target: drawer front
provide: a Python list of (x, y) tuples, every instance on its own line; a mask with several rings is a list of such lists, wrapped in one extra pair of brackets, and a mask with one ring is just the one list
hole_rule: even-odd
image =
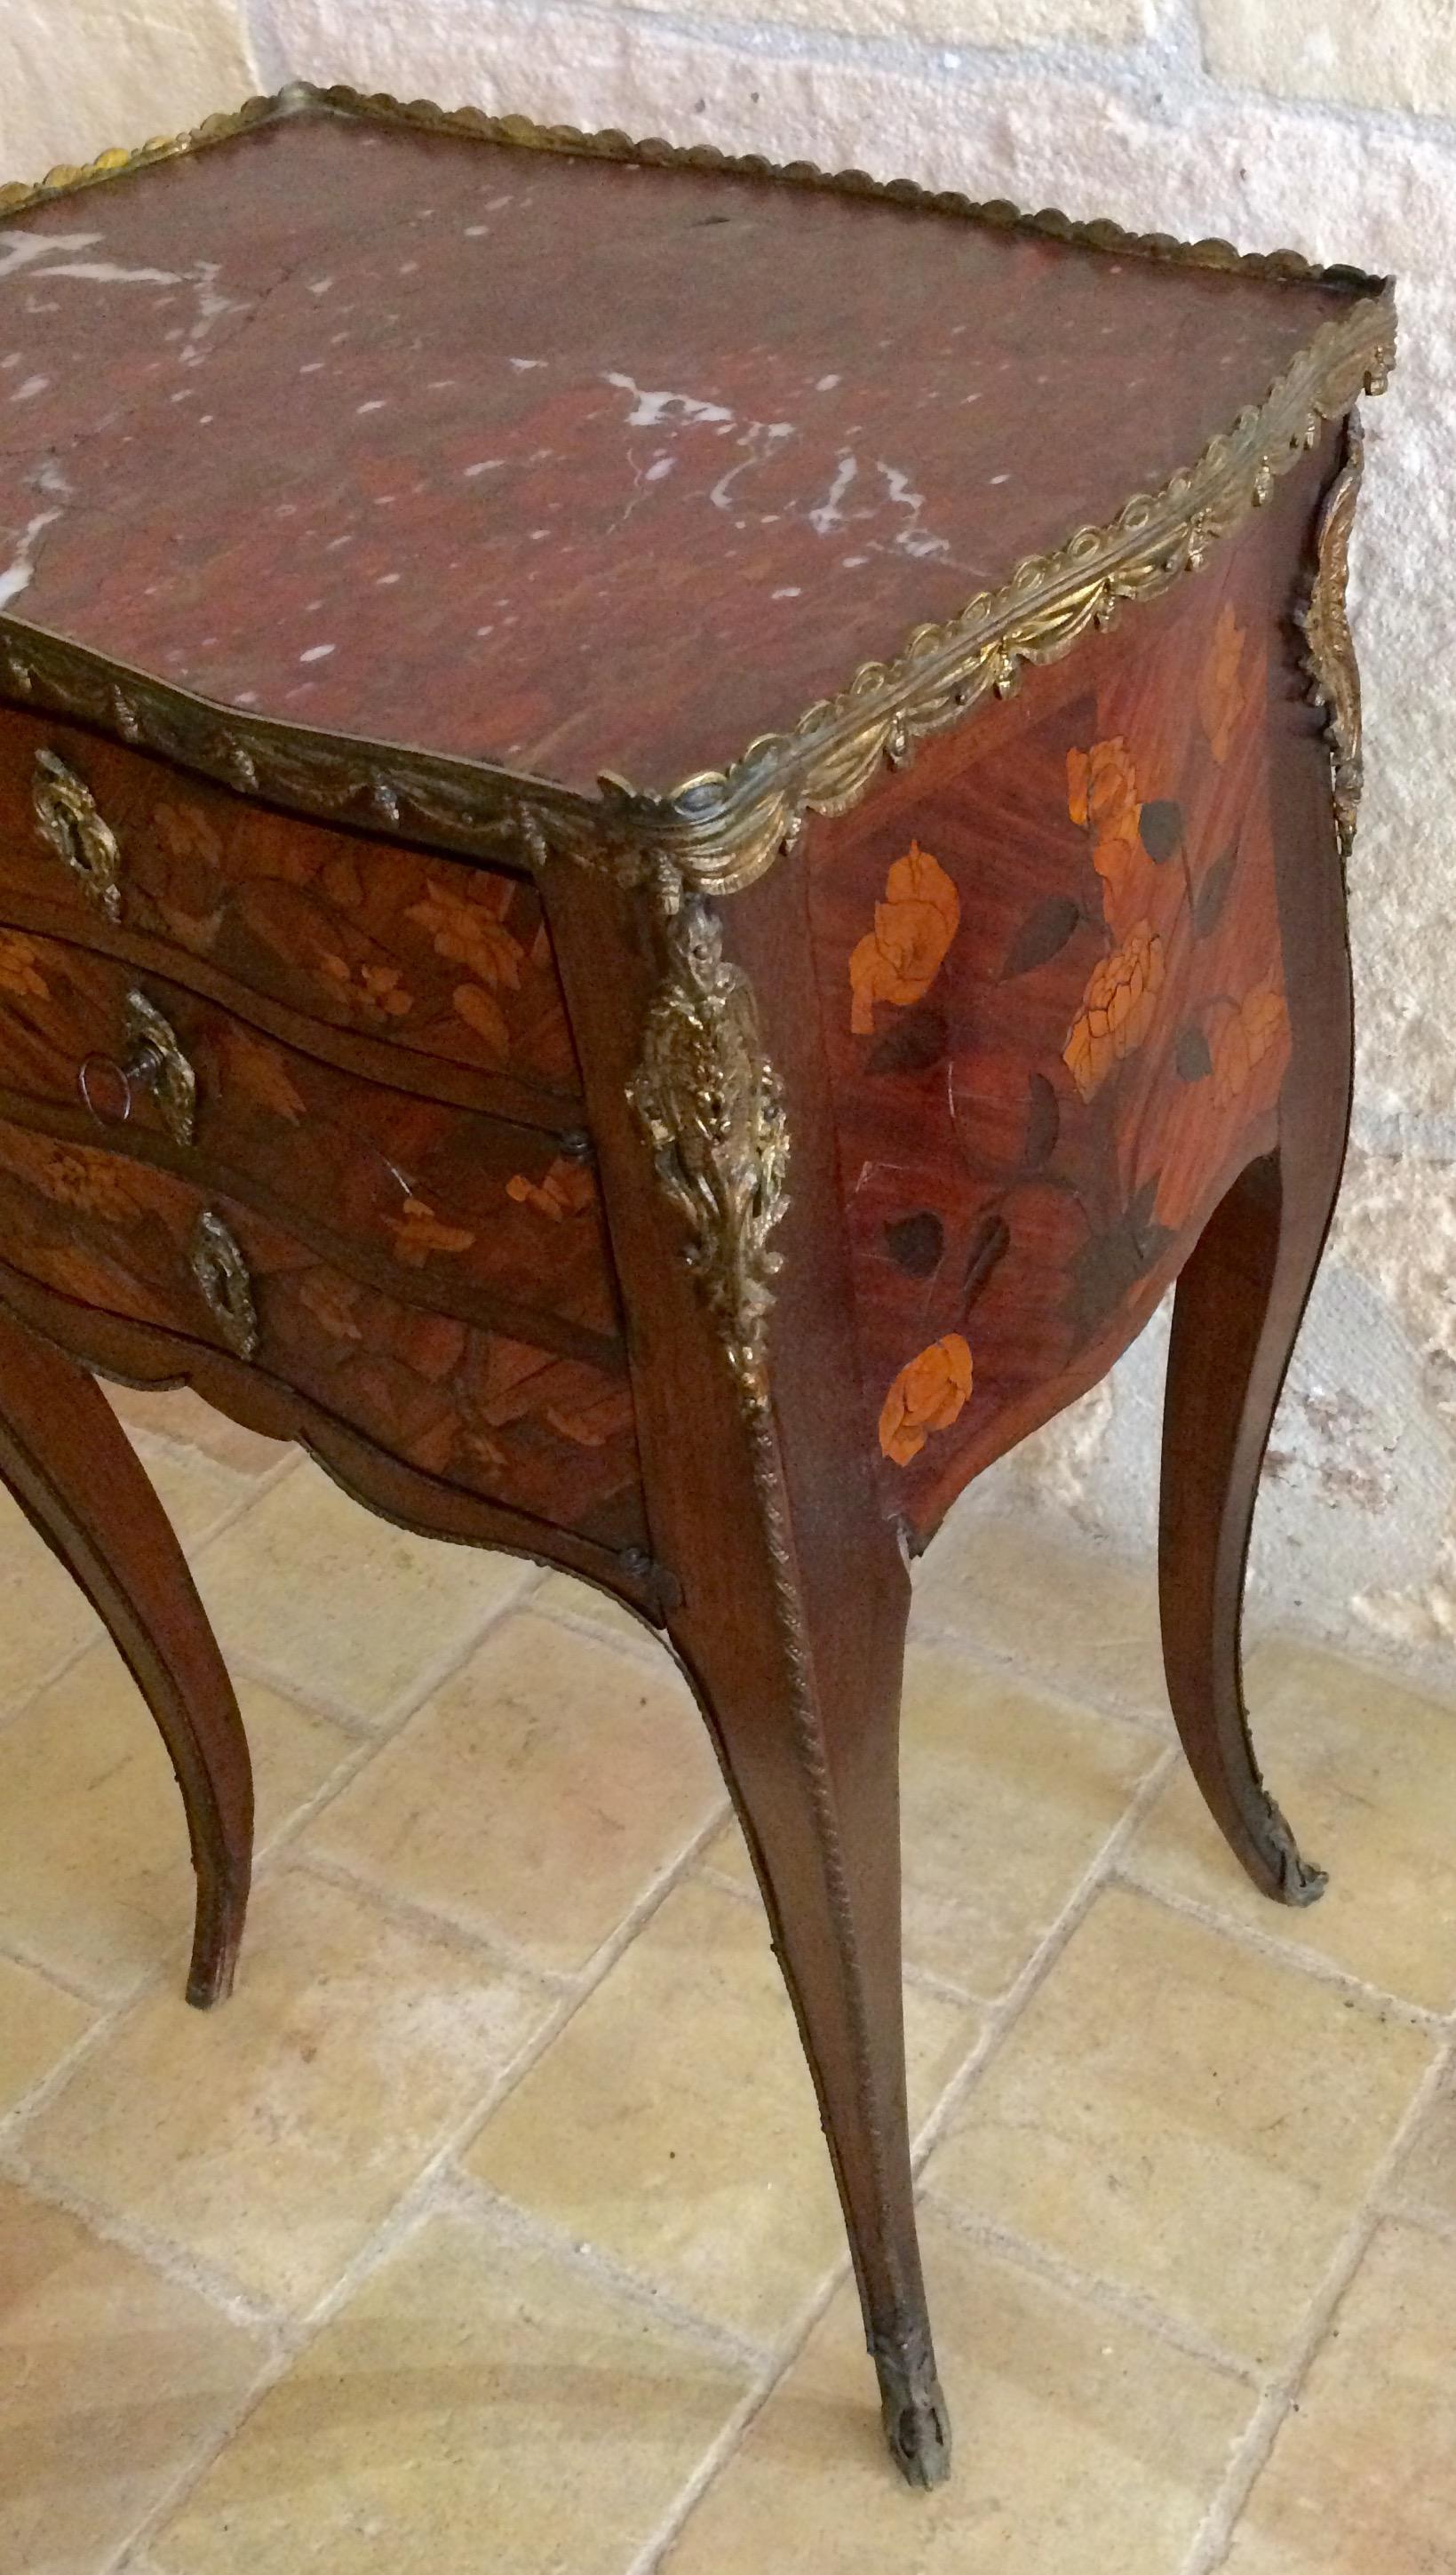
[[(77, 1141), (120, 1143), (103, 1130), (124, 1120), (127, 1150), (157, 1156), (302, 1223), (311, 1240), (337, 1246), (345, 1262), (415, 1299), (514, 1328), (541, 1315), (569, 1324), (582, 1337), (581, 1355), (610, 1357), (618, 1345), (619, 1315), (594, 1175), (576, 1149), (587, 1141), (456, 1109), (349, 1074), (278, 1041), (217, 1004), (110, 958), (29, 933), (0, 929), (0, 1092), (40, 1107)], [(141, 1070), (124, 1083), (117, 1070), (140, 1053)]]
[(623, 1380), (582, 1360), (400, 1301), (321, 1259), (270, 1218), (103, 1148), (70, 1144), (0, 1121), (0, 1258), (20, 1274), (81, 1303), (227, 1350), (285, 1383), (399, 1458), (435, 1476), (618, 1550), (648, 1543), (630, 1395)]
[(539, 900), (525, 880), (283, 816), (62, 722), (0, 707), (0, 891), (46, 907), (57, 928), (110, 929), (155, 939), (318, 1022), (571, 1100), (581, 1092), (565, 1005)]

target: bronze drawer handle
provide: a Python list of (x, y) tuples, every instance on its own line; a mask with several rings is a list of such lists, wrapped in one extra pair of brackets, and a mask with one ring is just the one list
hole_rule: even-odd
[[(133, 990), (126, 997), (122, 1030), (130, 1045), (124, 1062), (94, 1052), (83, 1061), (78, 1074), (78, 1089), (84, 1106), (99, 1125), (126, 1124), (130, 1118), (136, 1089), (150, 1090), (157, 1100), (166, 1132), (176, 1145), (190, 1148), (195, 1141), (196, 1077), (169, 1022), (141, 991)], [(115, 1108), (107, 1109), (100, 1086), (102, 1075), (114, 1086)]]
[(102, 818), (88, 788), (55, 753), (42, 749), (37, 755), (32, 804), (42, 836), (80, 882), (90, 899), (112, 924), (120, 922), (122, 910), (121, 853), (114, 834)]
[(203, 1210), (194, 1226), (190, 1250), (190, 1265), (198, 1287), (229, 1347), (245, 1361), (257, 1355), (259, 1327), (247, 1266), (238, 1243), (224, 1221), (212, 1210)]

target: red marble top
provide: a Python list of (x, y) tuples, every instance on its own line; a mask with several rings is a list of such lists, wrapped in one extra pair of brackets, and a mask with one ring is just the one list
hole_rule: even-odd
[(650, 789), (727, 761), (980, 590), (1190, 462), (1347, 299), (1335, 290), (1097, 253), (916, 209), (697, 171), (615, 166), (309, 110), (0, 221), (0, 602), (14, 615), (225, 704), (319, 728), (504, 763), (583, 789), (609, 768)]

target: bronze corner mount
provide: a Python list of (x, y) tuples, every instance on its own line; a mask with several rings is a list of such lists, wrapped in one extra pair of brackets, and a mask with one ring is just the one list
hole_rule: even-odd
[(780, 1256), (769, 1240), (785, 1210), (788, 1142), (783, 1087), (761, 1044), (755, 999), (747, 975), (722, 956), (722, 926), (708, 905), (667, 867), (658, 871), (658, 896), (667, 972), (646, 1020), (640, 1066), (628, 1090), (631, 1106), (653, 1154), (659, 1185), (687, 1227), (684, 1258), (720, 1332), (744, 1411), (749, 1417), (766, 1416), (769, 1398), (766, 1356), (767, 1322)]
[(1304, 639), (1311, 703), (1326, 710), (1325, 739), (1330, 754), (1332, 796), (1337, 840), (1342, 862), (1347, 862), (1352, 850), (1363, 783), (1361, 689), (1347, 607), (1347, 585), (1350, 540), (1363, 472), (1364, 437), (1357, 409), (1346, 420), (1343, 461), (1325, 496), (1315, 532), (1315, 575), (1309, 599), (1296, 620)]

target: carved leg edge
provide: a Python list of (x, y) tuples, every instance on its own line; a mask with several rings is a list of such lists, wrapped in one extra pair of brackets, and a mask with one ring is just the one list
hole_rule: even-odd
[(196, 1886), (193, 1938), (186, 1992), (189, 2003), (207, 2009), (226, 1998), (233, 1984), (250, 1889), (253, 1828), (252, 1765), (236, 1696), (177, 1537), (140, 1459), (90, 1373), (0, 1302), (0, 1480), (97, 1611), (158, 1725), (183, 1799)]
[(888, 2330), (869, 2334), (868, 2347), (878, 2375), (883, 2429), (890, 2454), (908, 2485), (919, 2490), (932, 2490), (949, 2476), (953, 2440), (948, 2411), (938, 2378), (928, 2326), (922, 2317), (914, 2317)]
[(217, 1864), (194, 1853), (193, 1864), (197, 1882), (194, 1933), (186, 1991), (187, 2003), (200, 2010), (208, 2010), (228, 1999), (233, 1989), (250, 1894), (251, 1871), (245, 1864), (241, 1869), (224, 1860)]
[(1170, 1701), (1189, 1764), (1216, 1823), (1257, 1889), (1275, 1902), (1299, 1909), (1317, 1901), (1327, 1886), (1327, 1872), (1303, 1856), (1288, 1820), (1264, 1783), (1251, 1735), (1242, 1671), (1242, 1609), (1249, 1541), (1266, 1442), (1326, 1231), (1339, 1169), (1339, 1137), (1325, 1138), (1322, 1153), (1275, 1151), (1246, 1166), (1215, 1211), (1178, 1282), (1168, 1364), (1159, 1542), (1159, 1571), (1164, 1660)]

